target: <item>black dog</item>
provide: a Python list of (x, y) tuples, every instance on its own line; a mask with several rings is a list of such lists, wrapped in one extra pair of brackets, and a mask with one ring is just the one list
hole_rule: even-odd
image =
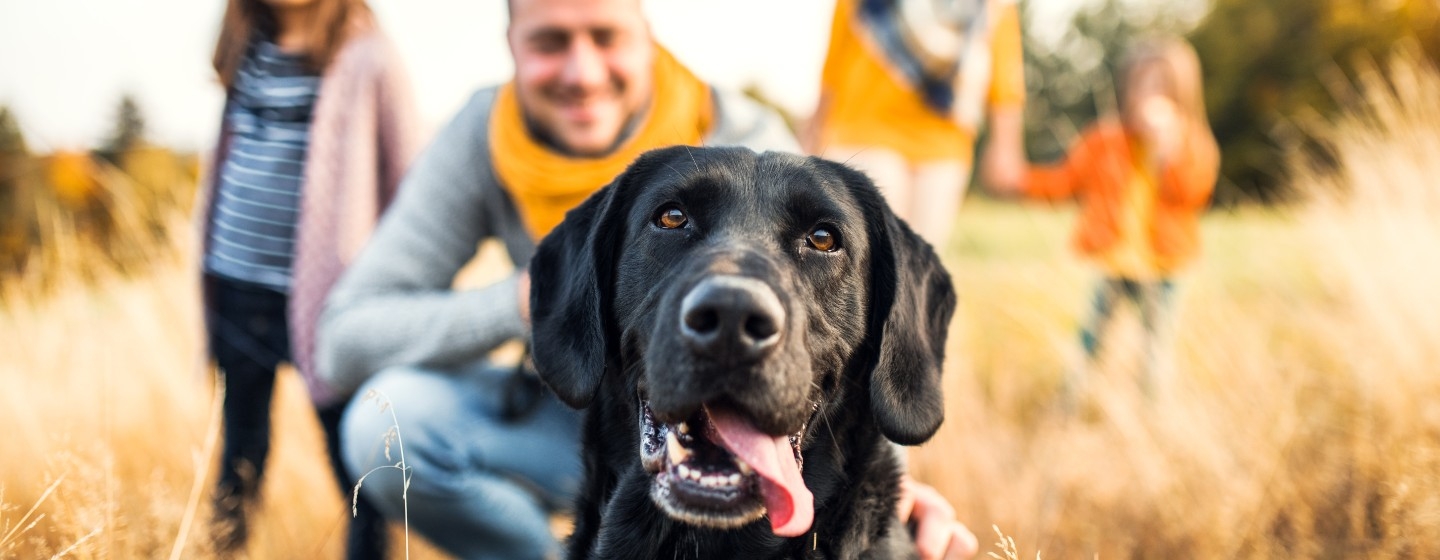
[(911, 445), (927, 440), (942, 422), (941, 369), (947, 329), (956, 302), (950, 279), (930, 247), (894, 216), (867, 177), (838, 163), (773, 152), (758, 154), (745, 149), (676, 147), (645, 153), (611, 184), (569, 213), (563, 223), (543, 240), (531, 265), (534, 363), (542, 379), (571, 407), (588, 407), (583, 443), (586, 474), (569, 549), (571, 558), (890, 558), (915, 556), (914, 545), (894, 512), (900, 471), (891, 441)]

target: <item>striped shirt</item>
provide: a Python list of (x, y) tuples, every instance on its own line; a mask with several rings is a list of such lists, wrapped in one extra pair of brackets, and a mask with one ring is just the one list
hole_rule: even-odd
[(237, 73), (225, 114), (232, 136), (220, 173), (207, 253), (204, 264), (206, 271), (217, 276), (255, 283), (287, 294), (291, 281), (291, 269), (311, 117), (320, 77), (306, 68), (303, 55), (284, 53), (270, 41), (258, 40), (253, 45)]

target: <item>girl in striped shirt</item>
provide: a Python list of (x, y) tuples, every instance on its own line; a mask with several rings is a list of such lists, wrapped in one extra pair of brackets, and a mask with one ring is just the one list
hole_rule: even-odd
[[(224, 434), (219, 479), (214, 498), (216, 547), (222, 554), (242, 548), (247, 537), (246, 512), (257, 500), (270, 440), (270, 406), (278, 365), (290, 362), (306, 380), (327, 440), (332, 466), (347, 497), (352, 480), (338, 459), (338, 423), (345, 401), (318, 381), (310, 357), (318, 315), (325, 296), (388, 203), (417, 143), (413, 105), (405, 76), (393, 48), (377, 28), (372, 13), (362, 0), (229, 0), (214, 57), (214, 66), (227, 94), (215, 164), (202, 190), (200, 225), (204, 226), (202, 266), (209, 348), (225, 381)], [(362, 500), (349, 534), (349, 557), (380, 557), (384, 550), (385, 522)]]

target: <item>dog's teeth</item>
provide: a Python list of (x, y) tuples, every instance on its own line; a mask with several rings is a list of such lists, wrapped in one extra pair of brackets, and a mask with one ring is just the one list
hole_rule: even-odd
[(678, 473), (681, 478), (691, 478), (692, 471), (683, 464), (678, 466)]
[(679, 442), (674, 432), (667, 432), (666, 441), (666, 451), (669, 459), (672, 465), (679, 465), (689, 458), (690, 452), (683, 447)]
[(741, 478), (741, 474), (732, 474), (727, 477), (728, 484), (734, 486), (739, 485)]
[(748, 464), (741, 460), (736, 459), (735, 462), (738, 468), (739, 472), (743, 475), (748, 476), (753, 474), (753, 470)]
[(678, 431), (682, 434), (689, 434), (689, 429), (688, 424), (684, 422), (678, 423)]

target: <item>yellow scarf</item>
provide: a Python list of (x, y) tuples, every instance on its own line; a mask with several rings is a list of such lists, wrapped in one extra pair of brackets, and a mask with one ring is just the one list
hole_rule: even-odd
[(500, 89), (491, 114), (489, 134), (492, 165), (502, 186), (512, 197), (522, 220), (533, 238), (540, 239), (561, 222), (566, 212), (606, 185), (644, 151), (674, 145), (698, 145), (712, 127), (711, 89), (657, 44), (654, 66), (654, 92), (648, 112), (630, 136), (613, 152), (601, 158), (580, 158), (560, 154), (533, 139), (527, 130), (512, 82)]

